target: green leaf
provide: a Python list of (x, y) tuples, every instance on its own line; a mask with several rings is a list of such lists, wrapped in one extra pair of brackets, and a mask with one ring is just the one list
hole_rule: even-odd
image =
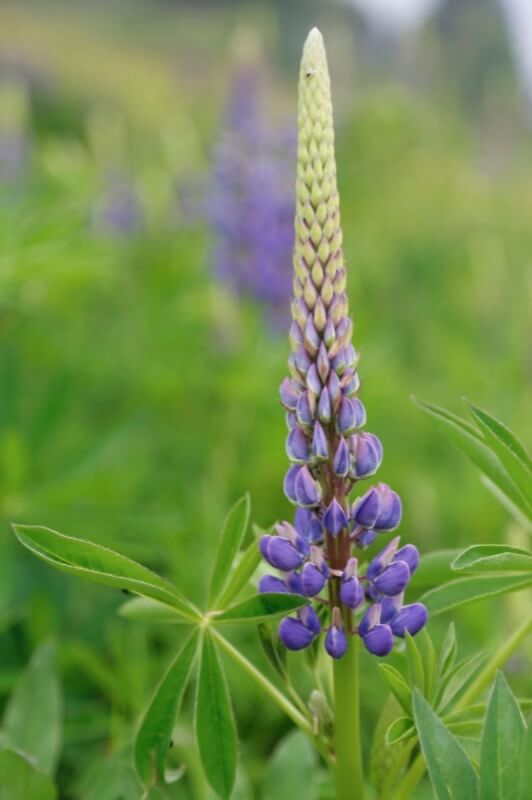
[(411, 691), (400, 672), (392, 666), (388, 664), (378, 664), (379, 668), (389, 688), (401, 706), (405, 711), (407, 715), (411, 715), (412, 711), (412, 706)]
[(134, 757), (137, 773), (144, 784), (148, 786), (164, 781), (166, 759), (174, 725), (188, 681), (197, 646), (197, 631), (195, 631), (182, 648), (168, 669), (158, 686), (143, 718), (135, 740)]
[(264, 800), (280, 800), (285, 797), (294, 800), (318, 800), (319, 793), (318, 778), (318, 766), (316, 752), (306, 736), (298, 731), (292, 731), (284, 737), (275, 750), (272, 757), (267, 761), (266, 773), (261, 796)]
[(437, 675), (437, 663), (435, 650), (430, 636), (425, 626), (417, 636), (417, 645), (422, 657), (425, 683), (424, 695), (430, 700), (432, 697), (435, 686)]
[(53, 782), (48, 776), (37, 771), (21, 754), (8, 750), (3, 750), (0, 754), (0, 800), (57, 800), (57, 792)]
[(457, 643), (454, 622), (451, 622), (447, 630), (445, 638), (442, 645), (438, 662), (438, 675), (441, 677), (451, 670), (455, 663), (457, 652)]
[(518, 796), (519, 800), (529, 800), (530, 786), (532, 786), (532, 722), (529, 717), (527, 731), (523, 739), (521, 751), (521, 779), (520, 792)]
[(263, 623), (259, 623), (258, 628), (259, 638), (264, 652), (270, 663), (284, 681), (287, 677), (287, 649), (282, 646), (278, 646), (278, 642), (273, 638), (268, 626)]
[(391, 746), (399, 742), (407, 740), (414, 736), (417, 736), (417, 732), (411, 717), (407, 716), (401, 716), (396, 719), (389, 727), (386, 733), (385, 741), (387, 746)]
[(523, 742), (526, 734), (526, 726), (518, 704), (502, 672), (498, 672), (489, 697), (481, 744), (480, 761), (480, 800), (515, 800), (519, 793), (522, 761), (521, 759)]
[(469, 403), (472, 412), (488, 444), (504, 466), (529, 503), (529, 508), (532, 501), (532, 466), (526, 450), (513, 433), (500, 422), (484, 411)]
[(236, 566), (230, 576), (226, 587), (218, 601), (219, 608), (226, 608), (248, 584), (259, 565), (261, 560), (261, 556), (257, 540), (257, 533), (258, 527), (253, 525), (254, 537), (242, 554)]
[(39, 772), (49, 775), (53, 774), (59, 756), (62, 734), (62, 711), (61, 694), (56, 665), (56, 646), (51, 642), (46, 642), (35, 651), (28, 665), (19, 678), (7, 703), (3, 721), (3, 729), (10, 748), (25, 754)]
[(430, 614), (434, 616), (448, 610), (489, 597), (522, 590), (532, 585), (532, 577), (524, 575), (484, 575), (460, 578), (440, 587), (431, 590), (424, 594), (421, 599), (426, 605)]
[(471, 426), (459, 417), (433, 404), (417, 401), (419, 406), (427, 413), (432, 416), (454, 442), (487, 477), (525, 514), (530, 518), (530, 505), (498, 457), (489, 447), (476, 429)]
[(461, 551), (458, 549), (446, 549), (430, 552), (424, 555), (409, 584), (409, 589), (416, 593), (440, 586), (454, 577), (451, 567), (451, 563)]
[(405, 638), (406, 651), (410, 686), (412, 689), (415, 685), (423, 694), (425, 687), (425, 675), (423, 661), (416, 643), (410, 634), (406, 631)]
[(228, 581), (230, 572), (245, 535), (249, 523), (250, 509), (250, 496), (246, 494), (236, 502), (229, 512), (224, 522), (216, 557), (209, 590), (209, 608), (215, 607)]
[(173, 607), (147, 597), (135, 597), (123, 603), (119, 608), (117, 612), (119, 616), (128, 619), (153, 623), (174, 624), (186, 624), (190, 621), (182, 617), (178, 611)]
[(449, 707), (457, 698), (469, 682), (478, 671), (486, 656), (485, 652), (478, 652), (460, 662), (449, 672), (438, 688), (437, 695), (434, 700), (434, 704), (438, 711), (443, 713), (448, 711)]
[(193, 608), (178, 592), (172, 585), (153, 572), (126, 557), (100, 545), (81, 539), (72, 538), (42, 526), (12, 525), (15, 533), (20, 542), (35, 555), (47, 563), (66, 573), (81, 576), (98, 583), (131, 591), (173, 606), (192, 621), (197, 618)]
[(213, 623), (223, 623), (246, 622), (253, 623), (274, 618), (280, 615), (288, 614), (308, 604), (308, 599), (300, 595), (279, 593), (265, 593), (253, 596), (219, 613), (214, 613), (211, 618)]
[(433, 788), (437, 800), (475, 800), (478, 792), (478, 783), (475, 771), (462, 747), (434, 712), (418, 690), (415, 689), (413, 699), (414, 717), (423, 754), (427, 765)]
[(216, 793), (225, 800), (229, 797), (235, 781), (237, 757), (237, 734), (225, 675), (216, 648), (208, 628), (204, 635), (196, 705), (195, 724), (197, 743), (202, 764), (208, 781)]
[(477, 572), (497, 572), (532, 573), (532, 552), (520, 548), (504, 545), (475, 545), (468, 548), (459, 554), (451, 564), (452, 570), (467, 570)]
[(483, 432), (489, 430), (493, 436), (514, 454), (528, 469), (532, 471), (532, 462), (524, 446), (511, 430), (498, 420), (478, 407), (466, 400), (474, 417), (480, 425)]

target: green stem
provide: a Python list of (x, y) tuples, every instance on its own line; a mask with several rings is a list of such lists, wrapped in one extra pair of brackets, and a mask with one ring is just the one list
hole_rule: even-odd
[(211, 627), (211, 632), (220, 646), (245, 671), (293, 722), (297, 726), (309, 737), (329, 764), (331, 763), (331, 755), (323, 741), (315, 734), (309, 721), (256, 667), (226, 639), (215, 629)]
[[(532, 616), (518, 627), (512, 635), (494, 654), (454, 707), (453, 712), (465, 708), (478, 698), (482, 693), (492, 682), (498, 669), (503, 666), (532, 631)], [(423, 776), (425, 769), (425, 762), (421, 752), (414, 761), (402, 781), (395, 796), (395, 800), (408, 800)]]
[(351, 635), (347, 651), (341, 659), (335, 660), (333, 665), (335, 708), (335, 743), (336, 765), (335, 775), (336, 789), (336, 800), (362, 800), (364, 793), (364, 782), (361, 750), (359, 694), (358, 657), (358, 637)]

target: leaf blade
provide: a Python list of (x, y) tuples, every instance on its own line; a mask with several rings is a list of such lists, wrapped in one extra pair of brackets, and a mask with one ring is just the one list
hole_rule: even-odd
[(207, 780), (216, 793), (224, 800), (229, 799), (236, 775), (237, 749), (237, 733), (225, 676), (211, 633), (206, 629), (203, 640), (200, 671), (197, 692), (195, 720), (196, 736), (200, 757)]
[(173, 606), (186, 616), (190, 617), (195, 611), (171, 584), (147, 568), (128, 558), (105, 547), (86, 540), (70, 537), (43, 526), (23, 525), (13, 525), (14, 532), (21, 544), (42, 560), (66, 573), (81, 576), (102, 584), (118, 588), (125, 588), (139, 594)]
[(437, 800), (473, 800), (477, 797), (478, 783), (476, 774), (464, 750), (458, 742), (431, 708), (419, 691), (415, 689), (413, 697), (414, 717), (423, 754), (426, 761), (434, 792)]
[(164, 781), (165, 763), (174, 723), (179, 710), (188, 681), (197, 647), (197, 632), (195, 631), (186, 642), (170, 665), (160, 682), (144, 715), (135, 739), (134, 748), (134, 760), (137, 773), (144, 785), (155, 785), (160, 778)]
[(239, 550), (249, 524), (250, 510), (250, 498), (248, 492), (232, 506), (225, 519), (215, 560), (209, 591), (209, 608), (213, 608), (221, 595), (228, 581), (230, 569)]
[(521, 590), (532, 585), (532, 577), (525, 575), (487, 575), (460, 578), (442, 586), (429, 590), (420, 598), (427, 606), (429, 613), (433, 616), (463, 605), (490, 597)]
[(466, 570), (478, 572), (496, 572), (503, 571), (532, 573), (532, 552), (520, 548), (507, 545), (487, 544), (489, 545), (474, 545), (461, 552), (452, 562), (451, 567), (454, 571)]
[(480, 762), (480, 800), (513, 800), (518, 796), (522, 765), (521, 751), (526, 732), (526, 726), (520, 708), (502, 672), (498, 671), (489, 698), (481, 743)]

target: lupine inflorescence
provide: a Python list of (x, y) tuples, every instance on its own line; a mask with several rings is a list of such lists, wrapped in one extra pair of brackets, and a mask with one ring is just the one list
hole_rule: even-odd
[(215, 233), (214, 263), (219, 278), (228, 283), (235, 292), (257, 299), (265, 306), (269, 319), (277, 327), (286, 325), (286, 298), (291, 280), (283, 267), (289, 260), (294, 238), (293, 228), (294, 201), (288, 178), (295, 148), (291, 133), (281, 128), (275, 129), (263, 121), (260, 100), (261, 81), (257, 65), (249, 65), (236, 71), (226, 125), (215, 150), (207, 211)]
[(412, 544), (401, 546), (397, 536), (365, 565), (356, 557), (380, 535), (397, 529), (403, 512), (399, 496), (386, 484), (378, 483), (352, 502), (348, 499), (355, 482), (374, 476), (382, 461), (384, 449), (376, 435), (363, 431), (367, 415), (359, 398), (358, 355), (352, 344), (352, 323), (349, 317), (336, 174), (330, 85), (322, 34), (313, 29), (305, 44), (301, 66), (299, 90), (298, 150), (293, 287), (289, 366), (290, 376), (281, 383), (280, 396), (287, 413), (288, 436), (285, 448), (291, 464), (284, 481), (284, 493), (296, 507), (293, 524), (285, 521), (275, 525), (275, 534), (263, 536), (259, 546), (264, 559), (280, 573), (261, 578), (259, 591), (297, 593), (316, 600), (316, 608), (307, 604), (295, 616), (282, 619), (278, 635), (289, 650), (305, 649), (321, 634), (323, 617), (329, 616), (324, 647), (333, 658), (340, 658), (347, 650), (349, 634), (359, 634), (369, 652), (383, 657), (392, 650), (394, 637), (417, 633), (427, 622), (427, 611), (421, 603), (403, 604), (403, 594), (419, 562), (419, 553)]

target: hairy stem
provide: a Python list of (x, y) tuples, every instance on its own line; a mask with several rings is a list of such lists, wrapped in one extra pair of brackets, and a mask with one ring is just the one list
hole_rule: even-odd
[(334, 661), (333, 669), (334, 679), (335, 714), (335, 742), (336, 764), (335, 774), (336, 792), (336, 800), (362, 800), (364, 793), (364, 781), (361, 748), (359, 695), (358, 652), (358, 637), (350, 636), (348, 648), (343, 658)]

